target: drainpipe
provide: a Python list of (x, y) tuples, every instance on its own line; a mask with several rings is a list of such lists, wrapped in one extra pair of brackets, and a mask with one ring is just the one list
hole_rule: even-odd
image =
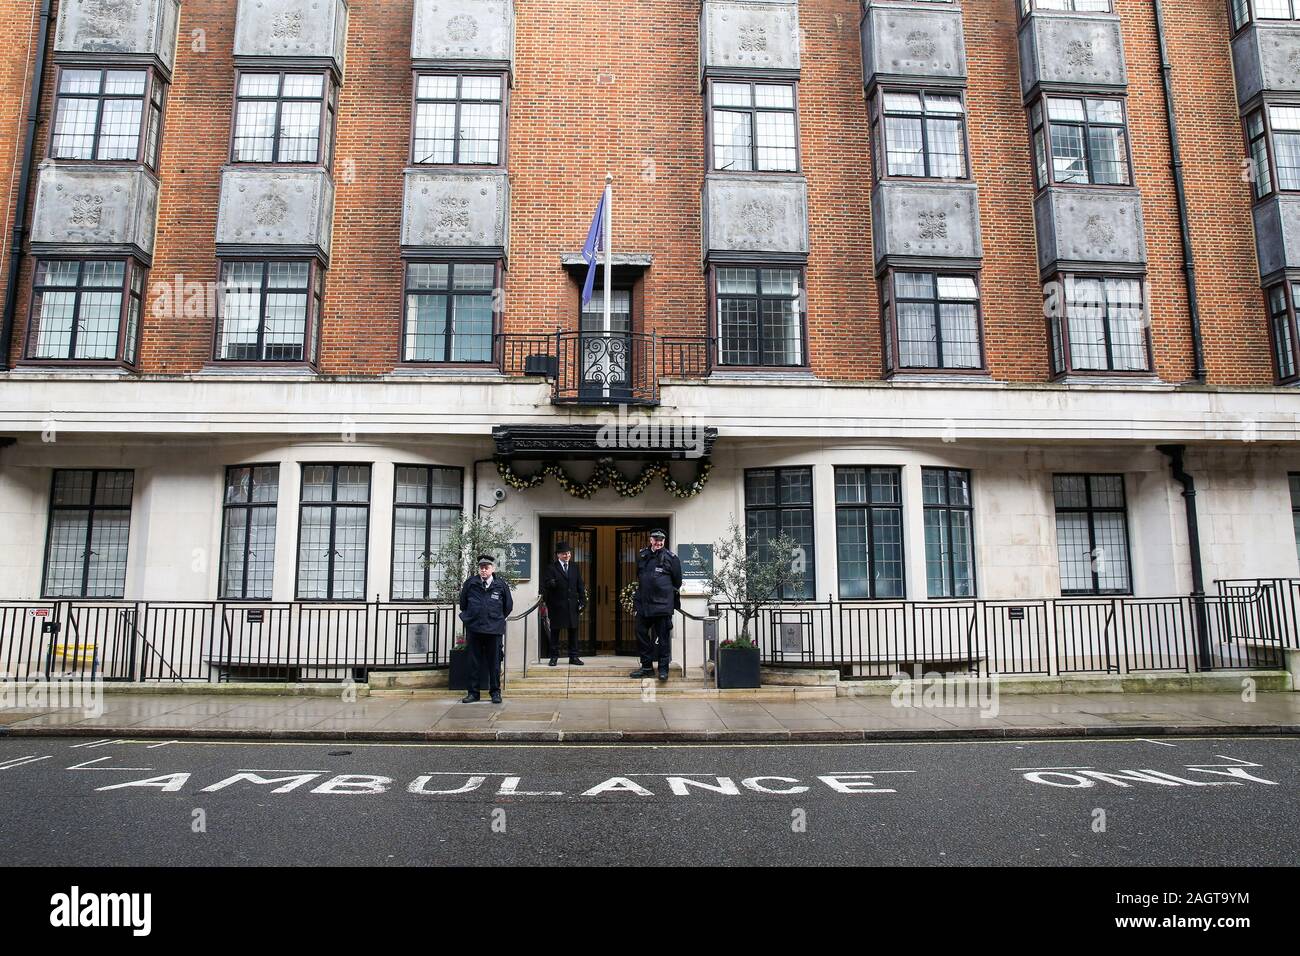
[(494, 461), (494, 458), (483, 458), (474, 461), (472, 467), (472, 508), (471, 515), (477, 519), (479, 511), (478, 500), (478, 467), (480, 464)]
[(18, 281), (26, 232), (26, 213), (40, 104), (40, 97), (49, 31), (52, 0), (43, 0), (41, 12), (35, 63), (27, 117), (24, 152), (14, 217), (12, 243), (4, 303), (3, 319), (0, 325), (0, 371), (8, 371), (17, 303)]
[(1187, 200), (1184, 167), (1178, 133), (1172, 75), (1173, 68), (1169, 56), (1161, 0), (1154, 0), (1155, 20), (1159, 43), (1167, 122), (1170, 140), (1172, 165), (1176, 193), (1189, 307), (1189, 315), (1192, 337), (1194, 364), (1194, 380), (1203, 385), (1207, 378), (1204, 354), (1194, 255)]
[(1193, 587), (1192, 600), (1195, 612), (1195, 625), (1200, 671), (1211, 670), (1211, 658), (1207, 612), (1196, 503), (1195, 478), (1184, 470), (1185, 445), (1159, 445), (1156, 449), (1170, 459), (1172, 478), (1182, 484), (1189, 543), (1189, 554)]

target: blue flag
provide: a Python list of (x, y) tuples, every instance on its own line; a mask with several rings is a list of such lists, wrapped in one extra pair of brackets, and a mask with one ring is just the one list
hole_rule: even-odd
[(590, 227), (588, 235), (582, 251), (582, 257), (589, 264), (582, 292), (581, 304), (585, 307), (592, 297), (598, 256), (603, 240), (605, 205), (606, 192), (603, 191)]

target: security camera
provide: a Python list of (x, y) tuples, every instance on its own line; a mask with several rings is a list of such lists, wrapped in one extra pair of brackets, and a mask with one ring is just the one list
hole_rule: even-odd
[(505, 500), (507, 493), (505, 489), (497, 486), (493, 491), (492, 495), (495, 501), (499, 502)]

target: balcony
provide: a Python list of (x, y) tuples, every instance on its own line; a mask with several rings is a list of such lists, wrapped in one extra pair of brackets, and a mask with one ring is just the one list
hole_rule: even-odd
[(701, 65), (706, 76), (750, 70), (791, 74), (797, 74), (800, 67), (798, 4), (782, 0), (704, 0), (700, 25)]
[(1077, 14), (1037, 10), (1024, 19), (1020, 29), (1020, 52), (1022, 91), (1026, 99), (1041, 91), (1066, 91), (1079, 90), (1091, 92), (1121, 91), (1127, 87), (1127, 73), (1119, 16), (1093, 13)]
[(508, 249), (509, 203), (509, 182), (505, 170), (489, 171), (411, 168), (406, 170), (400, 243), (405, 251), (461, 249), (493, 250), (504, 256)]
[(322, 168), (227, 167), (222, 170), (216, 237), (219, 252), (229, 251), (231, 246), (289, 255), (311, 255), (328, 262), (332, 230), (334, 189), (329, 174)]
[(47, 159), (39, 167), (31, 239), (34, 252), (47, 254), (70, 251), (69, 247), (93, 246), (96, 253), (118, 252), (137, 256), (147, 262), (152, 257), (159, 186), (156, 179), (141, 166), (62, 165)]
[(514, 9), (512, 0), (415, 0), (412, 27), (411, 58), (416, 66), (456, 66), (512, 68), (514, 57)]
[(176, 42), (180, 3), (176, 0), (139, 0), (133, 3), (124, 3), (119, 0), (60, 0), (54, 47), (56, 54), (107, 56), (133, 62), (148, 61), (170, 74)]
[(1266, 284), (1270, 284), (1286, 270), (1300, 270), (1300, 195), (1276, 195), (1257, 205), (1254, 210), (1255, 229), (1260, 273)]
[(348, 17), (347, 0), (278, 0), (274, 3), (240, 0), (237, 11), (234, 41), (234, 55), (237, 65), (256, 65), (258, 61), (274, 60), (297, 66), (328, 67), (340, 78), (344, 70)]
[(728, 175), (708, 175), (705, 180), (703, 206), (705, 257), (718, 253), (756, 253), (806, 256), (808, 252), (808, 206), (806, 181), (800, 176), (777, 176), (763, 174), (752, 176)]
[(896, 3), (881, 4), (873, 0), (866, 5), (861, 23), (864, 86), (869, 90), (879, 83), (922, 79), (930, 83), (962, 85), (968, 76), (961, 9), (925, 8), (933, 5), (907, 6)]
[(943, 260), (946, 266), (977, 265), (983, 256), (977, 187), (975, 183), (885, 181), (878, 184), (872, 194), (873, 243), (877, 266), (904, 261)]
[(502, 374), (543, 376), (552, 381), (552, 401), (557, 404), (596, 405), (636, 405), (651, 406), (659, 404), (659, 387), (661, 378), (704, 378), (711, 374), (713, 343), (704, 336), (663, 336), (653, 333), (559, 331), (549, 334), (503, 334), (496, 336), (495, 361)]
[(1233, 59), (1239, 103), (1245, 105), (1263, 92), (1300, 93), (1300, 24), (1283, 21), (1256, 21), (1241, 32), (1232, 42)]
[(1044, 273), (1070, 268), (1143, 266), (1147, 260), (1147, 254), (1141, 196), (1135, 188), (1070, 187), (1052, 187), (1041, 192), (1035, 203), (1035, 210), (1040, 266)]

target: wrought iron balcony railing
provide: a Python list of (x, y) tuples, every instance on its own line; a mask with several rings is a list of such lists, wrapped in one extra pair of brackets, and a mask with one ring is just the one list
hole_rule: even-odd
[(498, 334), (495, 358), (502, 373), (509, 375), (543, 375), (552, 381), (552, 400), (557, 403), (608, 405), (626, 404), (653, 405), (659, 402), (659, 385), (661, 378), (707, 378), (713, 366), (713, 343), (705, 336), (661, 336), (656, 333), (605, 331), (559, 331), (549, 334)]

